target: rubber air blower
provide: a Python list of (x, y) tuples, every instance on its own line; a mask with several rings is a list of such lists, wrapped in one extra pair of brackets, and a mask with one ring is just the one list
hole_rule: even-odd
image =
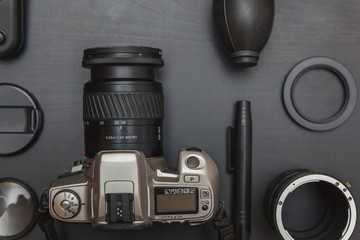
[(232, 63), (242, 67), (249, 67), (256, 66), (258, 62), (260, 52), (265, 45), (270, 35), (272, 29), (274, 18), (274, 0), (213, 0), (213, 15), (214, 23), (223, 46)]

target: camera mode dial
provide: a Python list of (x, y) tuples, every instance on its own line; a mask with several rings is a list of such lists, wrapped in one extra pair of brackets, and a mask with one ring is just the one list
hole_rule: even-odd
[(77, 215), (77, 214), (80, 210), (81, 205), (79, 196), (74, 192), (66, 190), (60, 192), (56, 194), (53, 200), (53, 209), (57, 216), (64, 219), (68, 219), (72, 218)]

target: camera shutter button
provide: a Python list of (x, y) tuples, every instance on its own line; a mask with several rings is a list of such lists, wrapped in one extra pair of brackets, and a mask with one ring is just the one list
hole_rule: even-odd
[(61, 205), (61, 206), (64, 210), (68, 210), (70, 207), (70, 202), (67, 200), (63, 200), (60, 205)]
[(197, 168), (200, 164), (200, 162), (198, 158), (193, 156), (189, 157), (186, 161), (186, 165), (190, 168)]

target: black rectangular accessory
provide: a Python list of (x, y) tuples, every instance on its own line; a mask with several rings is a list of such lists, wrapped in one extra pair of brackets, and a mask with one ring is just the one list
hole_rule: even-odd
[(23, 45), (24, 41), (24, 24), (25, 26), (24, 10), (25, 0), (0, 0), (0, 59), (9, 58), (15, 56), (21, 49)]

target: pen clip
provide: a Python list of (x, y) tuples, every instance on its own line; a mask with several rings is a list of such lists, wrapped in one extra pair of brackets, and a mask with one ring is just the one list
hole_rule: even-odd
[(228, 127), (227, 132), (227, 169), (228, 173), (233, 173), (234, 169), (233, 163), (234, 151), (234, 128), (232, 127)]

